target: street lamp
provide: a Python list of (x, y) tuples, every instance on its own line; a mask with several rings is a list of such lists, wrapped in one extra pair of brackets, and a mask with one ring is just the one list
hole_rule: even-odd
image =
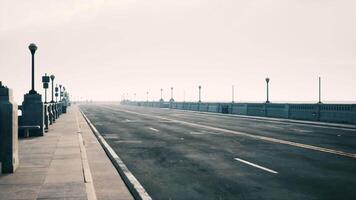
[(267, 91), (267, 98), (266, 103), (270, 103), (269, 98), (269, 84), (270, 78), (267, 77), (265, 80), (266, 81)]
[(199, 101), (197, 102), (201, 103), (201, 85), (199, 85), (198, 89), (199, 87)]
[(45, 105), (47, 102), (47, 90), (49, 86), (48, 84), (50, 80), (50, 77), (46, 75), (48, 74), (46, 72), (44, 77), (43, 75), (42, 77), (43, 87), (45, 90)]
[(32, 56), (32, 87), (29, 93), (30, 94), (37, 94), (37, 92), (35, 90), (35, 83), (34, 72), (35, 74), (34, 69), (34, 55), (37, 49), (37, 46), (33, 43), (31, 43), (28, 48), (29, 48), (30, 51)]
[(163, 90), (161, 87), (160, 92), (161, 96), (160, 101), (163, 101), (163, 96), (162, 98)]
[(60, 83), (59, 88), (59, 100), (61, 103), (62, 99), (62, 86)]
[(55, 92), (56, 102), (59, 102), (57, 101), (58, 99), (58, 85), (56, 83)]
[(232, 85), (232, 103), (234, 103), (234, 85)]
[(322, 103), (321, 100), (321, 77), (319, 77), (319, 99), (318, 103), (321, 104)]
[(147, 98), (147, 102), (148, 102), (149, 92), (147, 90), (146, 94)]
[(52, 84), (52, 98), (51, 103), (54, 103), (54, 81), (55, 77), (56, 76), (52, 75), (50, 77)]
[(173, 94), (173, 87), (171, 87), (171, 97), (170, 101), (173, 102), (174, 101)]

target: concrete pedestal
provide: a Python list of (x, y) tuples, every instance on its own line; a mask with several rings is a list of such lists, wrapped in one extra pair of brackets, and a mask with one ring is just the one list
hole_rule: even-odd
[(55, 114), (56, 118), (57, 119), (58, 119), (60, 114), (59, 108), (59, 104), (57, 103), (55, 103), (55, 110), (56, 116)]
[(66, 103), (62, 103), (62, 113), (67, 113), (67, 108)]
[(59, 112), (59, 116), (63, 113), (62, 110), (62, 102), (58, 102), (57, 107)]
[(29, 136), (43, 136), (44, 132), (44, 106), (40, 94), (25, 94), (24, 96), (24, 100), (22, 104), (22, 112), (23, 110), (22, 117), (22, 122), (24, 126), (39, 126), (40, 128), (41, 129), (35, 130), (31, 130), (29, 134), (31, 135)]
[(13, 101), (12, 90), (4, 87), (0, 86), (0, 161), (2, 173), (13, 173), (17, 168), (19, 164), (18, 149), (18, 108), (17, 104)]
[(47, 133), (48, 132), (49, 124), (49, 113), (48, 104), (44, 104), (44, 129)]

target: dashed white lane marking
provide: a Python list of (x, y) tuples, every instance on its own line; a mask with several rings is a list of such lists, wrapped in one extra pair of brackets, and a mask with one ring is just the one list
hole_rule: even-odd
[(157, 132), (158, 132), (160, 131), (152, 127), (149, 127), (150, 130)]
[(193, 123), (179, 120), (171, 119), (155, 115), (144, 114), (132, 111), (117, 109), (119, 111), (138, 115), (143, 116), (149, 118), (154, 118), (164, 120), (170, 120), (170, 121), (195, 127), (196, 127), (218, 131), (243, 136), (275, 143), (284, 144), (296, 147), (312, 150), (343, 156), (352, 158), (356, 158), (356, 154), (352, 153), (345, 152), (343, 151), (330, 149), (311, 145), (300, 143), (285, 140), (268, 137), (239, 132), (222, 128), (213, 127), (211, 126)]
[(311, 133), (314, 131), (310, 130), (296, 129), (292, 129), (290, 130), (302, 133)]
[(238, 158), (233, 158), (236, 160), (246, 164), (260, 169), (274, 174), (278, 174), (279, 173), (275, 171), (267, 168), (265, 167), (263, 167), (259, 165), (243, 160)]

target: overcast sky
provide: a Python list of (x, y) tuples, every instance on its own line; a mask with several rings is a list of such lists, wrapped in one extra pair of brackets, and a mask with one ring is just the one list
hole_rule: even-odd
[(187, 101), (198, 99), (198, 85), (202, 85), (202, 101), (231, 101), (231, 86), (235, 84), (235, 101), (265, 101), (265, 77), (270, 77), (270, 101), (318, 101), (318, 76), (322, 76), (323, 86), (323, 101), (356, 101), (356, 11), (356, 1), (352, 0), (135, 0), (16, 0), (0, 0), (0, 80), (14, 91), (16, 101), (21, 104), (24, 94), (30, 90), (31, 74), (29, 45), (32, 41), (37, 44), (36, 61), (36, 90), (42, 93), (41, 76), (45, 73), (57, 75), (55, 81), (66, 86), (74, 99), (113, 100), (120, 100), (122, 95), (128, 93), (131, 100), (136, 92), (138, 99), (146, 100), (146, 91), (150, 92), (149, 98), (158, 100), (160, 96), (160, 88), (164, 88), (164, 98), (169, 99), (169, 88), (173, 85), (175, 99), (181, 101), (185, 90)]

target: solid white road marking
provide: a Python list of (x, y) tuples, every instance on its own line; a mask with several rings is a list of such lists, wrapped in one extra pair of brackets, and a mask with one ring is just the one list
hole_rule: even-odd
[(150, 130), (157, 132), (158, 132), (160, 131), (152, 127), (149, 127)]
[(150, 118), (155, 118), (163, 120), (170, 120), (170, 121), (195, 127), (196, 127), (218, 131), (243, 136), (275, 143), (284, 144), (296, 147), (312, 150), (328, 153), (343, 156), (352, 158), (356, 158), (356, 154), (352, 153), (344, 152), (339, 150), (335, 150), (321, 147), (305, 144), (279, 139), (263, 136), (256, 135), (230, 130), (227, 129), (214, 127), (206, 125), (198, 124), (190, 122), (183, 121), (172, 119), (167, 118), (155, 115), (144, 114), (132, 111), (117, 109), (119, 111), (138, 115), (143, 116)]
[(271, 173), (277, 174), (279, 173), (275, 171), (261, 166), (247, 161), (237, 158), (233, 158), (236, 160), (251, 166), (264, 170)]
[(101, 135), (95, 127), (81, 110), (82, 115), (89, 125), (99, 141), (104, 148), (109, 153), (110, 159), (114, 163), (116, 163), (114, 165), (119, 167), (121, 169), (119, 170), (118, 170), (120, 174), (121, 175), (125, 176), (127, 181), (125, 181), (125, 183), (129, 182), (132, 186), (134, 188), (135, 192), (139, 197), (139, 199), (146, 200), (153, 200), (150, 196), (146, 191), (141, 184), (131, 172), (120, 158), (106, 141)]

